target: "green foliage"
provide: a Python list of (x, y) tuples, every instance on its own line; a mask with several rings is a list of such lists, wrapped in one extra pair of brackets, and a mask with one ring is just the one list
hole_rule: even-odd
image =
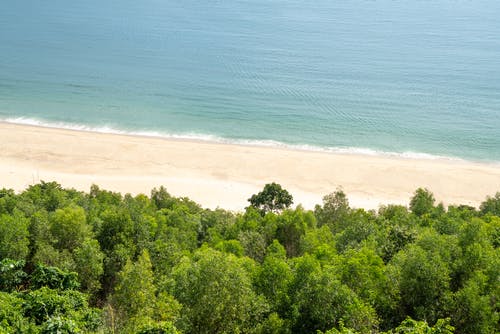
[(289, 334), (290, 332), (287, 325), (286, 321), (280, 317), (277, 313), (273, 312), (263, 321), (261, 325), (256, 328), (256, 333), (269, 334)]
[(323, 197), (323, 206), (316, 205), (314, 212), (318, 222), (318, 226), (327, 225), (333, 228), (335, 224), (342, 221), (346, 218), (349, 213), (350, 209), (348, 200), (346, 195), (340, 188), (338, 190), (330, 194)]
[(361, 298), (376, 306), (384, 302), (384, 297), (390, 296), (390, 284), (384, 270), (384, 264), (381, 258), (371, 249), (365, 246), (358, 251), (349, 250), (344, 256), (341, 261), (341, 280)]
[(263, 214), (268, 212), (272, 212), (276, 213), (281, 211), (289, 207), (293, 204), (293, 198), (291, 194), (286, 190), (282, 188), (279, 184), (273, 182), (273, 183), (265, 185), (263, 190), (257, 194), (252, 195), (248, 200), (250, 202), (251, 206), (259, 210)]
[(30, 287), (33, 289), (39, 289), (43, 287), (47, 287), (52, 289), (56, 289), (65, 290), (71, 289), (75, 290), (80, 286), (77, 273), (73, 272), (65, 272), (60, 269), (56, 267), (49, 267), (42, 265), (37, 265), (36, 269), (33, 272), (30, 277)]
[(81, 245), (86, 238), (90, 237), (90, 226), (86, 222), (85, 212), (82, 207), (74, 206), (69, 206), (62, 209), (57, 209), (50, 217), (50, 230), (51, 234), (55, 239), (55, 244), (58, 249), (66, 249), (70, 251)]
[(29, 220), (24, 217), (20, 211), (14, 210), (13, 215), (5, 214), (0, 215), (0, 259), (7, 258), (18, 260), (24, 260), (28, 254), (29, 250), (28, 246), (30, 242), (28, 238), (29, 234), (28, 228), (29, 224)]
[(99, 243), (94, 239), (85, 239), (81, 245), (74, 250), (73, 256), (75, 264), (75, 269), (78, 274), (79, 281), (81, 284), (82, 290), (91, 293), (97, 292), (101, 286), (100, 280), (103, 274), (103, 265), (104, 255), (100, 250)]
[(81, 332), (76, 323), (72, 319), (65, 317), (55, 316), (48, 319), (44, 324), (40, 332), (42, 334), (51, 334), (55, 333), (62, 334), (72, 334), (81, 333)]
[(382, 236), (383, 240), (381, 242), (382, 246), (381, 248), (382, 256), (385, 262), (389, 262), (395, 254), (396, 254), (401, 250), (407, 245), (415, 241), (416, 234), (415, 230), (407, 226), (394, 225), (389, 227)]
[(278, 240), (285, 248), (289, 257), (293, 257), (299, 255), (300, 247), (300, 242), (307, 229), (313, 227), (316, 223), (314, 215), (310, 212), (306, 212), (300, 206), (293, 210), (285, 210), (277, 219), (277, 224), (276, 237)]
[(115, 289), (112, 299), (116, 309), (126, 318), (131, 318), (136, 315), (150, 316), (153, 314), (155, 305), (155, 287), (153, 281), (153, 273), (149, 253), (145, 250), (138, 259), (136, 263), (133, 263), (129, 260), (121, 271), (118, 276), (118, 283)]
[(182, 309), (182, 305), (171, 295), (166, 292), (160, 292), (157, 294), (155, 308), (153, 317), (161, 323), (173, 323), (180, 318), (180, 313)]
[(252, 288), (252, 282), (249, 274), (246, 270), (243, 262), (231, 254), (224, 254), (206, 247), (203, 247), (194, 254), (192, 259), (186, 258), (174, 268), (173, 275), (175, 284), (174, 289), (174, 295), (184, 307), (182, 315), (181, 329), (186, 332), (195, 333), (227, 333), (250, 332), (256, 323), (262, 320), (264, 314), (268, 308), (263, 298), (255, 293)]
[(295, 279), (290, 286), (290, 290), (293, 300), (292, 309), (296, 316), (292, 331), (296, 333), (309, 333), (319, 330), (327, 330), (344, 323), (349, 327), (362, 332), (369, 332), (377, 328), (378, 321), (374, 310), (368, 305), (362, 302), (356, 294), (339, 280), (333, 267), (322, 270), (317, 261), (309, 257), (305, 256), (298, 261), (295, 270)]
[(236, 221), (235, 216), (231, 212), (220, 209), (214, 210), (205, 210), (201, 213), (198, 232), (198, 245), (200, 245), (204, 242), (207, 242), (211, 244), (215, 244), (223, 239), (229, 239), (229, 233), (234, 238), (236, 235), (232, 231)]
[(317, 333), (318, 334), (359, 334), (360, 332), (354, 330), (349, 328), (346, 328), (343, 323), (344, 322), (340, 322), (339, 328), (333, 328), (327, 331), (323, 332), (318, 330)]
[(154, 203), (158, 209), (168, 208), (171, 209), (174, 205), (176, 203), (175, 199), (171, 196), (163, 186), (162, 186), (158, 189), (154, 188), (151, 192), (151, 199)]
[(475, 277), (466, 283), (465, 287), (455, 293), (452, 308), (453, 322), (457, 328), (456, 333), (494, 333), (499, 320), (499, 313), (490, 305), (489, 296), (485, 292), (485, 276), (478, 273)]
[(500, 237), (499, 194), (487, 198), (479, 210), (466, 205), (435, 206), (433, 195), (426, 189), (418, 189), (411, 200), (410, 209), (399, 205), (382, 206), (377, 212), (350, 208), (346, 195), (340, 190), (324, 197), (322, 205), (311, 212), (302, 208), (290, 209), (291, 196), (277, 184), (267, 184), (262, 193), (253, 196), (255, 202), (242, 213), (204, 209), (189, 199), (172, 197), (163, 187), (153, 190), (150, 196), (113, 193), (92, 185), (89, 194), (65, 189), (53, 182), (42, 182), (18, 194), (6, 189), (0, 190), (0, 333), (181, 333), (321, 333), (497, 333), (500, 310)]
[(2, 188), (4, 189), (0, 189), (0, 215), (3, 214), (11, 214), (14, 208), (15, 208), (16, 202), (17, 201), (16, 196), (13, 190), (12, 189), (8, 189)]
[(319, 258), (329, 261), (336, 252), (335, 249), (335, 242), (333, 234), (328, 226), (323, 225), (321, 228), (315, 229), (308, 229), (302, 237), (300, 242), (301, 254), (309, 253), (310, 254), (315, 254)]
[(410, 201), (410, 209), (415, 215), (420, 216), (431, 212), (434, 207), (435, 199), (432, 193), (426, 189), (420, 188), (415, 191), (414, 195)]
[(265, 236), (257, 231), (253, 230), (248, 230), (238, 233), (238, 239), (244, 251), (244, 255), (245, 255), (261, 263), (264, 258), (267, 244), (266, 245), (266, 240)]
[(137, 330), (136, 334), (180, 334), (180, 333), (173, 324), (168, 322), (163, 322), (165, 323), (153, 324), (149, 324), (143, 325)]
[(429, 326), (426, 321), (416, 321), (411, 318), (407, 318), (395, 329), (387, 332), (387, 334), (453, 334), (454, 327), (450, 325), (450, 319), (439, 319), (433, 327)]
[(47, 182), (41, 181), (41, 183), (34, 185), (30, 186), (21, 196), (34, 205), (34, 207), (39, 209), (43, 208), (47, 211), (54, 211), (58, 208), (60, 208), (67, 204), (70, 191), (64, 191), (61, 186), (55, 182)]
[(399, 287), (401, 298), (401, 304), (405, 313), (418, 319), (427, 319), (431, 321), (436, 321), (439, 317), (443, 306), (446, 302), (446, 295), (442, 293), (449, 290), (450, 273), (447, 264), (438, 256), (415, 245), (400, 253), (394, 261), (399, 268), (400, 272), (399, 281)]
[(238, 240), (226, 240), (218, 243), (214, 248), (222, 252), (231, 253), (239, 257), (243, 256), (244, 250), (243, 246), (241, 244)]
[(375, 224), (376, 220), (373, 214), (362, 209), (358, 209), (352, 211), (342, 224), (337, 224), (336, 228), (338, 231), (334, 238), (336, 247), (339, 253), (341, 253), (349, 249), (356, 249), (360, 247), (362, 243), (367, 241), (371, 238), (374, 238), (377, 228)]
[(486, 200), (480, 205), (480, 210), (483, 215), (486, 214), (491, 214), (496, 216), (500, 216), (500, 192), (497, 192), (494, 197), (488, 196)]
[(257, 291), (265, 296), (270, 303), (274, 311), (283, 311), (288, 301), (288, 289), (293, 277), (292, 271), (286, 260), (284, 248), (276, 242), (268, 248), (268, 254), (265, 258), (262, 264), (255, 283), (257, 287)]
[(0, 292), (0, 334), (21, 333), (29, 333), (34, 326), (34, 324), (31, 324), (29, 320), (23, 317), (23, 299), (15, 294), (11, 294), (4, 292)]
[(0, 261), (0, 291), (12, 292), (19, 289), (26, 278), (27, 274), (23, 270), (25, 264), (25, 260), (17, 261), (6, 258)]
[[(95, 319), (89, 313), (95, 312), (88, 307), (86, 296), (79, 292), (71, 290), (61, 291), (51, 289), (45, 287), (29, 292), (24, 296), (23, 309), (23, 315), (38, 325), (44, 324), (47, 326), (69, 326), (75, 324), (79, 327), (95, 327)], [(53, 318), (58, 316), (64, 318)], [(94, 321), (87, 321), (92, 318)]]

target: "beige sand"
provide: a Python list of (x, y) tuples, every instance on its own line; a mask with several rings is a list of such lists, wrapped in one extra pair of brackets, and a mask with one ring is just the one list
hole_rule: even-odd
[(340, 187), (347, 193), (352, 206), (370, 209), (389, 203), (407, 204), (416, 187), (426, 187), (433, 191), (437, 200), (449, 204), (467, 204), (476, 206), (488, 196), (500, 191), (500, 165), (443, 160), (424, 160), (315, 152), (191, 141), (96, 133), (0, 123), (0, 187), (12, 188), (19, 191), (40, 180), (58, 182), (65, 186), (87, 191), (94, 182), (102, 188), (131, 194), (144, 193), (149, 194), (152, 188), (164, 185), (172, 195), (187, 196), (207, 207), (220, 207), (237, 211), (248, 205), (247, 199), (262, 188), (265, 183), (274, 181), (280, 183), (293, 194), (296, 204), (301, 203), (307, 208), (313, 208), (315, 204), (320, 203), (322, 197)]

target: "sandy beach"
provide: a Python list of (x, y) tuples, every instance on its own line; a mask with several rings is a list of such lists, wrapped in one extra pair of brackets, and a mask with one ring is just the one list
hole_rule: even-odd
[(20, 191), (41, 180), (60, 182), (63, 186), (85, 191), (94, 183), (105, 189), (135, 194), (142, 193), (149, 194), (153, 187), (165, 186), (170, 193), (176, 196), (187, 196), (206, 207), (240, 210), (248, 205), (247, 199), (253, 194), (261, 190), (265, 183), (278, 182), (292, 193), (296, 204), (300, 203), (308, 209), (321, 202), (322, 197), (340, 187), (347, 193), (352, 206), (375, 210), (381, 204), (396, 203), (406, 205), (415, 189), (419, 187), (426, 187), (433, 192), (437, 200), (446, 204), (465, 204), (478, 206), (486, 197), (500, 191), (500, 165), (440, 159), (433, 160), (318, 152), (157, 138), (98, 133), (4, 123), (0, 123), (0, 187), (11, 188)]

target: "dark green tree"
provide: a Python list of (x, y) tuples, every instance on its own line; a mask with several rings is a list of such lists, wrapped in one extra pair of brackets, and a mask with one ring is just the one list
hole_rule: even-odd
[(434, 207), (435, 200), (434, 196), (428, 189), (418, 188), (415, 192), (413, 196), (410, 201), (410, 209), (415, 215), (420, 216), (431, 212)]
[(73, 290), (78, 289), (80, 285), (78, 281), (78, 277), (77, 273), (73, 272), (66, 272), (56, 267), (50, 267), (39, 264), (34, 271), (30, 274), (30, 286), (33, 290), (42, 288), (43, 287), (48, 287), (52, 289), (65, 290)]
[(316, 223), (314, 215), (309, 211), (305, 211), (300, 206), (293, 210), (285, 210), (277, 219), (277, 223), (276, 238), (285, 248), (289, 257), (299, 256), (300, 243), (307, 229), (313, 227)]
[[(70, 323), (75, 326), (75, 333), (85, 330), (95, 331), (99, 325), (100, 320), (99, 312), (89, 307), (87, 301), (87, 296), (77, 291), (71, 290), (60, 291), (44, 287), (30, 292), (24, 296), (23, 310), (24, 316), (30, 319), (30, 320), (46, 329), (51, 327), (50, 325), (55, 321), (56, 317), (61, 317), (62, 323)], [(56, 322), (53, 326), (57, 326)]]
[(24, 282), (27, 276), (27, 275), (23, 270), (26, 261), (21, 260), (17, 261), (6, 258), (0, 261), (0, 291), (12, 292), (18, 290)]
[(480, 205), (480, 210), (482, 214), (486, 214), (489, 213), (496, 216), (500, 216), (500, 192), (497, 192), (495, 196), (494, 197), (488, 196), (486, 200)]
[(0, 189), (0, 214), (11, 213), (16, 205), (17, 199), (15, 194), (13, 190), (12, 189), (8, 189), (2, 188), (4, 189)]
[(263, 214), (268, 212), (272, 212), (277, 213), (285, 209), (290, 207), (293, 203), (293, 198), (291, 194), (286, 190), (282, 188), (279, 184), (273, 182), (273, 183), (265, 185), (263, 190), (257, 194), (252, 195), (248, 201), (250, 202), (251, 206), (259, 210)]

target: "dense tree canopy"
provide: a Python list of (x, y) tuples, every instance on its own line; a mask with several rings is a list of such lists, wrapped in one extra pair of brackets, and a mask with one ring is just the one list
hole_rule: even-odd
[(242, 213), (205, 209), (188, 199), (171, 196), (164, 187), (152, 190), (151, 196), (113, 193), (93, 186), (88, 193), (63, 188), (56, 183), (41, 182), (18, 194), (8, 189), (0, 189), (0, 333), (263, 333), (344, 333), (498, 333), (500, 304), (500, 194), (488, 197), (479, 209), (463, 205), (443, 208), (428, 189), (417, 189), (408, 206), (387, 205), (374, 212), (350, 207), (346, 194), (338, 190), (324, 197), (323, 203), (311, 211), (298, 207), (291, 209), (292, 196), (276, 183), (266, 185), (262, 192), (251, 197), (251, 205)]

